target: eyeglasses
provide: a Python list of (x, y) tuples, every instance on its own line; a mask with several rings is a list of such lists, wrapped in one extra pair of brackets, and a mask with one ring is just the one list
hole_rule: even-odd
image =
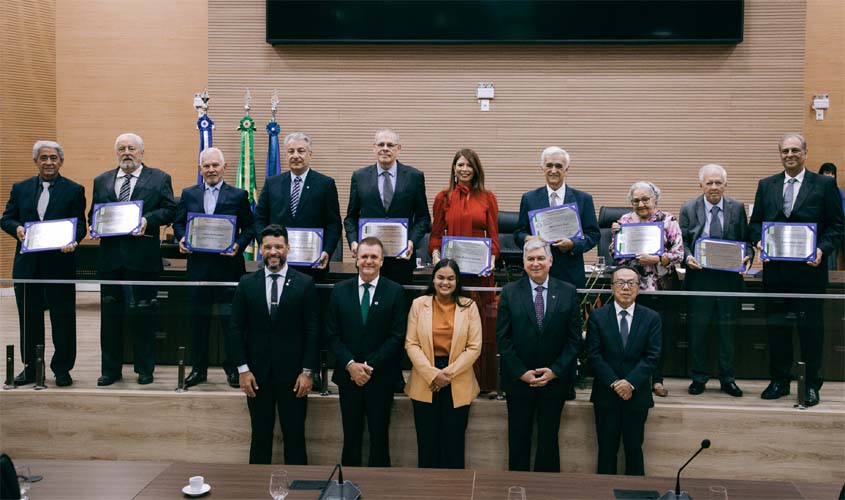
[(544, 168), (551, 170), (552, 169), (562, 170), (566, 169), (566, 165), (564, 165), (560, 163), (548, 163), (544, 165)]
[(640, 204), (641, 202), (643, 205), (647, 205), (652, 199), (651, 197), (644, 197), (642, 198), (635, 198), (631, 199), (631, 203), (635, 206)]
[(782, 155), (803, 153), (804, 151), (803, 149), (799, 148), (785, 148), (780, 151)]
[(384, 148), (392, 149), (399, 145), (398, 144), (387, 142), (381, 142), (376, 144), (377, 147), (381, 149)]
[(620, 288), (631, 288), (635, 286), (638, 286), (638, 282), (634, 280), (614, 280), (612, 283)]

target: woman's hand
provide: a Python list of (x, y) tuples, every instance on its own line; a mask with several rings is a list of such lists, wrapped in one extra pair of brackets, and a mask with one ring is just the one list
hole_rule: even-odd
[(451, 375), (447, 374), (444, 370), (440, 370), (431, 384), (430, 388), (433, 392), (437, 392), (441, 389), (447, 386), (451, 383)]

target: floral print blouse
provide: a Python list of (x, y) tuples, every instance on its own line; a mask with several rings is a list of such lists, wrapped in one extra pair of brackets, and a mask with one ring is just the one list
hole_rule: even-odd
[[(661, 264), (653, 265), (643, 265), (635, 258), (628, 258), (616, 259), (617, 265), (628, 265), (637, 270), (641, 277), (640, 282), (640, 289), (652, 291), (658, 289), (659, 278), (674, 271), (676, 266), (683, 261), (684, 252), (681, 229), (676, 218), (671, 214), (655, 209), (654, 214), (645, 222), (664, 222), (664, 253), (669, 259), (668, 267)], [(635, 213), (629, 212), (621, 217), (616, 221), (620, 224), (637, 223), (641, 222)], [(610, 244), (610, 255), (614, 254), (613, 242)]]

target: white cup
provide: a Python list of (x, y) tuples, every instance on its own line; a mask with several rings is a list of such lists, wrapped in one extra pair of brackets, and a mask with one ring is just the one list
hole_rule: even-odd
[(192, 492), (201, 492), (204, 484), (204, 476), (194, 476), (189, 478), (189, 487)]

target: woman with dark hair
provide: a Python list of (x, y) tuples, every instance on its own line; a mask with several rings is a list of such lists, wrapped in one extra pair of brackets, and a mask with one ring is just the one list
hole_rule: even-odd
[[(833, 177), (835, 181), (837, 178), (837, 166), (833, 163), (827, 162), (822, 164), (818, 172), (819, 174), (831, 177)], [(839, 249), (837, 248), (827, 257), (828, 267), (829, 270), (836, 270), (837, 268)], [(843, 211), (845, 211), (845, 195), (840, 187), (839, 189), (841, 199), (842, 197)]]
[(418, 467), (423, 468), (465, 468), (465, 436), (470, 404), (481, 391), (471, 366), (480, 355), (482, 341), (481, 320), (475, 302), (463, 296), (460, 271), (456, 261), (444, 258), (436, 264), (426, 294), (414, 300), (408, 318), (405, 348), (413, 366), (405, 392), (412, 400), (418, 446)]
[[(491, 238), (493, 262), (499, 257), (498, 204), (495, 195), (484, 188), (484, 171), (477, 153), (471, 149), (465, 148), (457, 151), (453, 157), (449, 186), (437, 194), (433, 205), (432, 226), (429, 242), (429, 251), (435, 264), (440, 259), (443, 236), (478, 237)], [(473, 292), (468, 295), (477, 303), (482, 318), (483, 354), (474, 368), (482, 389), (486, 391), (495, 390), (498, 373), (496, 367), (495, 308), (493, 304), (495, 300), (495, 292)], [(492, 272), (482, 276), (465, 276), (465, 286), (493, 287), (494, 283)]]

